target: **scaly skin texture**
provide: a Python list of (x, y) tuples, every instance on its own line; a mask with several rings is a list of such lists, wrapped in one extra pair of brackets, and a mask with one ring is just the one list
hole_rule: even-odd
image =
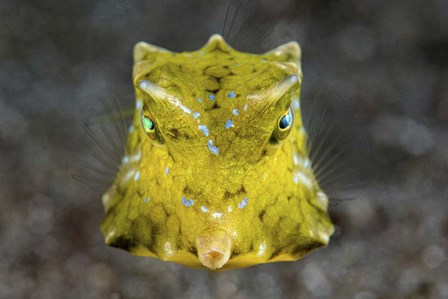
[[(205, 267), (213, 270), (239, 268), (261, 263), (296, 260), (316, 248), (326, 245), (333, 230), (327, 211), (327, 197), (320, 189), (311, 168), (306, 145), (306, 133), (302, 126), (299, 103), (299, 95), (302, 76), (300, 65), (300, 47), (293, 41), (263, 55), (257, 55), (239, 52), (233, 49), (218, 35), (213, 35), (204, 47), (194, 52), (175, 53), (144, 43), (137, 43), (134, 52), (135, 63), (133, 74), (137, 101), (134, 120), (129, 135), (124, 159), (113, 185), (103, 197), (106, 214), (101, 227), (107, 244), (127, 250), (134, 254), (155, 257), (193, 267)], [(296, 117), (290, 129), (280, 133), (279, 120), (291, 106)], [(155, 133), (147, 134), (142, 127), (142, 113), (149, 116), (155, 124)]]

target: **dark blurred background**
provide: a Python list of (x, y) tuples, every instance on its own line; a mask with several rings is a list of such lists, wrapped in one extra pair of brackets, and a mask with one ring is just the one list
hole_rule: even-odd
[(217, 273), (191, 269), (153, 259), (136, 257), (104, 245), (99, 226), (103, 213), (100, 195), (72, 181), (72, 159), (77, 153), (76, 140), (82, 134), (80, 123), (101, 99), (113, 97), (132, 107), (134, 99), (131, 80), (132, 46), (141, 40), (177, 51), (198, 49), (212, 33), (221, 32), (227, 1), (171, 0), (136, 1), (126, 0), (32, 1), (0, 0), (0, 298), (351, 298), (362, 299), (385, 298), (448, 298), (448, 179), (448, 0), (352, 0), (260, 1), (266, 13), (277, 25), (264, 44), (273, 47), (290, 40), (297, 40), (302, 46), (304, 81), (301, 101), (310, 100), (319, 92), (351, 104), (363, 120), (371, 146), (373, 163), (366, 191), (360, 199), (343, 203), (329, 209), (338, 229), (328, 248), (316, 251), (299, 262), (264, 265), (241, 270)]

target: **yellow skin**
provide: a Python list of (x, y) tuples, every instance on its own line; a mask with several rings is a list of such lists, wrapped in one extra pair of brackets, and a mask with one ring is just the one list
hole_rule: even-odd
[[(260, 56), (235, 51), (218, 35), (213, 35), (204, 47), (194, 52), (175, 53), (144, 43), (138, 43), (134, 50), (135, 64), (133, 74), (136, 97), (136, 108), (122, 165), (112, 186), (103, 197), (106, 215), (101, 226), (107, 244), (127, 250), (134, 254), (159, 258), (193, 267), (205, 267), (213, 270), (239, 268), (262, 263), (297, 260), (312, 250), (326, 245), (333, 230), (327, 211), (328, 198), (318, 186), (311, 167), (306, 146), (306, 133), (302, 126), (299, 103), (300, 84), (302, 79), (300, 63), (300, 47), (293, 41)], [(289, 113), (294, 113), (294, 122), (282, 129), (280, 119)], [(152, 121), (153, 127), (148, 128), (148, 120)]]

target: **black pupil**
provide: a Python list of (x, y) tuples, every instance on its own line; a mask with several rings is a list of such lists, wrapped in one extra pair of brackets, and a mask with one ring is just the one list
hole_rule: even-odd
[(286, 114), (281, 118), (281, 119), (279, 123), (279, 127), (282, 129), (285, 129), (289, 127), (291, 123), (291, 117), (290, 113)]

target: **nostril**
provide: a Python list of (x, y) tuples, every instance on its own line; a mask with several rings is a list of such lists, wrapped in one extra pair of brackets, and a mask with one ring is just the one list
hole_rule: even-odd
[(231, 239), (227, 232), (223, 230), (210, 228), (202, 232), (197, 238), (197, 244), (198, 256), (201, 263), (208, 268), (212, 270), (216, 270), (223, 267), (228, 261), (230, 257), (231, 248), (232, 244)]

